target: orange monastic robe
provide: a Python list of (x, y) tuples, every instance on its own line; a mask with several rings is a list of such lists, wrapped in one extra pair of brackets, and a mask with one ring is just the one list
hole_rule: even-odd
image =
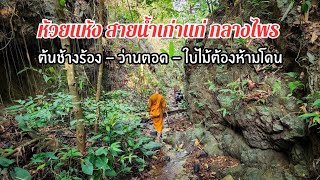
[(152, 118), (153, 124), (156, 131), (161, 133), (162, 132), (163, 124), (163, 111), (166, 110), (166, 102), (163, 96), (159, 94), (155, 93), (156, 94), (151, 95), (149, 99), (148, 108), (148, 110), (147, 110), (149, 113), (153, 111), (156, 114), (160, 114), (160, 116)]

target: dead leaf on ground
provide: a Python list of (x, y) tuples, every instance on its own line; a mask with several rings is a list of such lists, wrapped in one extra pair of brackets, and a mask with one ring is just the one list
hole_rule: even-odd
[(200, 144), (199, 140), (197, 139), (195, 139), (194, 145), (197, 146), (201, 145)]
[(318, 36), (315, 31), (312, 33), (312, 35), (310, 40), (310, 44), (311, 42), (312, 44), (317, 40)]

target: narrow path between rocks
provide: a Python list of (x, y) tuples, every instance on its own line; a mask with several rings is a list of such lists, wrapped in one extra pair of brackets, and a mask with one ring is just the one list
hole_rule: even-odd
[[(185, 112), (182, 113), (169, 115), (169, 117), (165, 119), (162, 140), (162, 146), (152, 158), (152, 159), (149, 163), (149, 169), (142, 175), (141, 179), (157, 179), (161, 180), (184, 179), (221, 179), (227, 175), (225, 171), (228, 168), (238, 166), (239, 162), (238, 160), (228, 156), (224, 156), (222, 151), (217, 148), (218, 145), (215, 139), (209, 139), (213, 136), (200, 135), (205, 132), (194, 126), (187, 118)], [(152, 121), (148, 121), (145, 127), (145, 134), (156, 137), (156, 133), (153, 128)], [(170, 98), (169, 106), (175, 108), (170, 110), (174, 110), (178, 107), (172, 103), (175, 101)]]

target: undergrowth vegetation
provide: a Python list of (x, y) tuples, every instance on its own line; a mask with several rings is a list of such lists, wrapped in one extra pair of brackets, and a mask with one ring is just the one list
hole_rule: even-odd
[[(69, 141), (63, 140), (63, 134), (54, 137), (60, 143), (55, 149), (43, 148), (47, 150), (35, 153), (30, 157), (29, 153), (24, 155), (28, 162), (24, 165), (24, 169), (15, 165), (20, 164), (18, 160), (6, 154), (15, 150), (11, 148), (3, 149), (0, 159), (1, 172), (9, 172), (10, 176), (15, 179), (31, 179), (30, 171), (36, 177), (54, 177), (57, 179), (84, 179), (85, 177), (97, 179), (107, 176), (113, 177), (133, 172), (137, 173), (143, 171), (146, 165), (145, 158), (155, 153), (151, 150), (160, 145), (152, 141), (153, 139), (143, 134), (141, 119), (137, 114), (138, 110), (129, 103), (130, 93), (126, 91), (115, 91), (104, 94), (102, 99), (99, 103), (101, 110), (100, 124), (98, 133), (87, 133), (89, 147), (87, 153), (82, 155), (73, 145), (73, 140)], [(41, 136), (44, 126), (47, 132), (53, 130), (65, 128), (69, 129), (73, 131), (75, 125), (73, 117), (71, 112), (73, 105), (71, 101), (72, 96), (62, 93), (52, 93), (47, 95), (40, 95), (23, 100), (17, 100), (18, 105), (11, 106), (6, 109), (9, 114), (13, 115), (18, 123), (19, 128), (25, 133), (35, 132)], [(93, 125), (95, 116), (96, 104), (94, 98), (87, 98), (83, 100), (82, 105), (85, 117), (85, 124), (89, 129)]]
[(305, 113), (300, 116), (301, 119), (306, 121), (309, 125), (309, 126), (313, 126), (318, 125), (320, 124), (320, 112), (319, 114), (320, 108), (320, 92), (318, 91), (315, 92), (310, 94), (305, 98), (311, 103), (304, 103), (303, 110), (304, 112)]

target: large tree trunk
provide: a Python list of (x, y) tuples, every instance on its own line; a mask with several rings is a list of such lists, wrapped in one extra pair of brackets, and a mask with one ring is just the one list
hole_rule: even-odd
[[(77, 89), (77, 84), (75, 79), (75, 75), (74, 64), (69, 64), (66, 60), (65, 64), (66, 74), (69, 89), (69, 93), (73, 96), (72, 102), (74, 103), (74, 107), (73, 109), (74, 115), (76, 122), (76, 139), (77, 149), (83, 154), (85, 154), (86, 144), (86, 134), (83, 123), (84, 117), (80, 102), (81, 102)], [(70, 39), (61, 39), (61, 42), (62, 48), (67, 49), (67, 52), (70, 52)]]
[[(74, 64), (70, 64), (66, 61), (65, 60), (65, 65), (67, 81), (68, 82), (69, 94), (73, 96), (72, 101), (74, 105), (73, 110), (74, 117), (76, 121), (76, 143), (78, 151), (83, 155), (85, 154), (86, 150), (86, 134), (83, 121), (84, 121), (84, 117), (83, 112), (81, 106), (81, 102), (80, 97), (78, 93), (77, 87), (77, 83), (75, 77), (75, 71)], [(66, 18), (69, 16), (67, 15), (66, 15), (64, 10), (65, 10), (63, 6), (59, 5), (58, 1), (53, 1), (54, 4), (55, 2), (56, 9), (56, 13), (58, 18), (58, 22), (59, 24), (64, 23), (69, 20)], [(70, 40), (71, 39), (68, 38), (64, 39), (60, 39), (62, 49), (66, 49), (67, 53), (71, 53), (71, 47)]]
[[(104, 62), (103, 62), (99, 65), (98, 74), (97, 85), (96, 98), (96, 102), (97, 106), (96, 111), (96, 115), (94, 125), (94, 131), (97, 132), (98, 132), (98, 122), (100, 114), (100, 109), (99, 104), (102, 88), (101, 83), (102, 85), (102, 80), (103, 70)], [(100, 0), (99, 3), (99, 23), (102, 24), (103, 24), (104, 1), (106, 0)], [(101, 36), (98, 41), (98, 47), (99, 45), (98, 51), (103, 54), (103, 40)]]

